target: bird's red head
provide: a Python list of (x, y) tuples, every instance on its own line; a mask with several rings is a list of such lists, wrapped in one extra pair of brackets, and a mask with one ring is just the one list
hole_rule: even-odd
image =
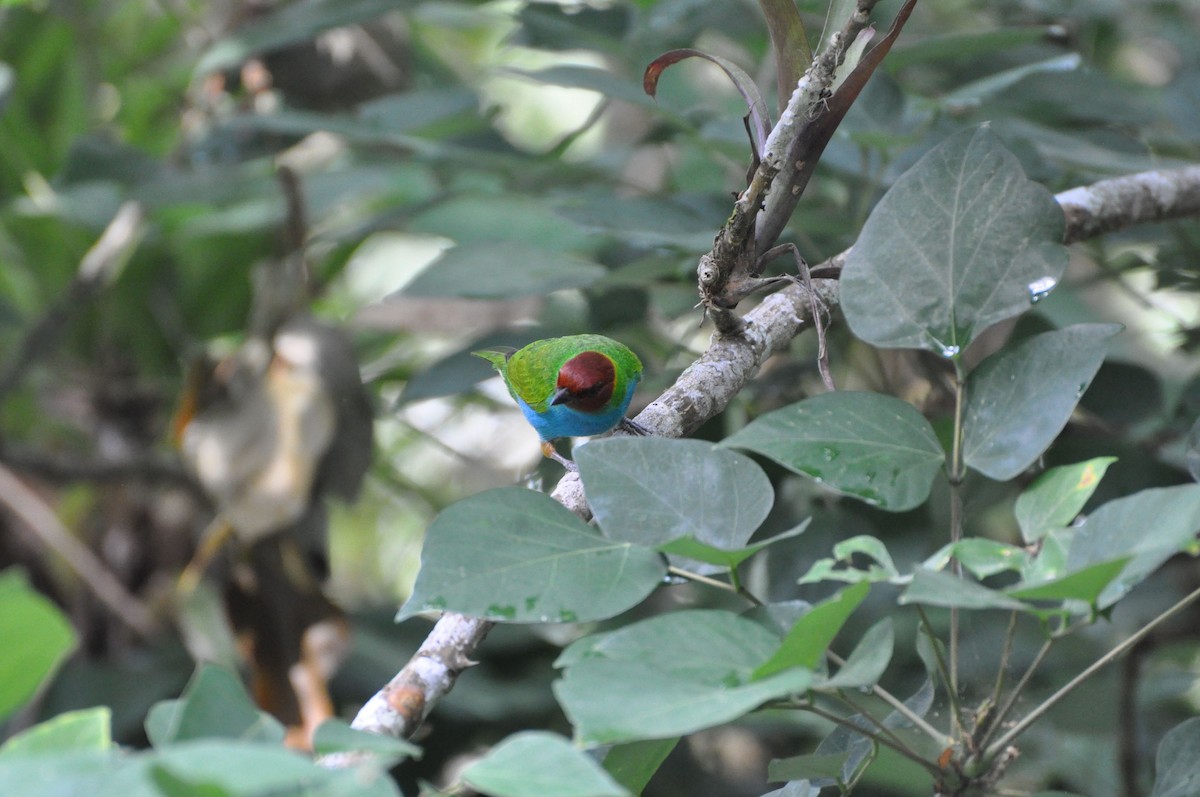
[(593, 351), (585, 351), (568, 360), (559, 371), (556, 386), (556, 391), (551, 404), (564, 404), (578, 411), (592, 413), (602, 411), (612, 397), (615, 384), (615, 368), (611, 359), (603, 354)]

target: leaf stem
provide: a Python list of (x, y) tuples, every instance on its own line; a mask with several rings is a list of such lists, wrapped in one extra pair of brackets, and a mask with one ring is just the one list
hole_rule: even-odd
[(669, 574), (736, 594), (757, 606), (764, 606), (763, 602), (742, 585), (725, 582), (669, 564), (667, 570)]
[(928, 618), (922, 606), (916, 605), (917, 610), (921, 620), (921, 628), (929, 640), (935, 659), (940, 677), (947, 689), (948, 696), (951, 706), (955, 733), (957, 734), (962, 728), (961, 717), (961, 707), (958, 700), (958, 693), (951, 688), (950, 676), (946, 661)]
[(993, 690), (987, 704), (989, 714), (974, 726), (973, 734), (982, 732), (985, 738), (991, 735), (991, 729), (995, 727), (998, 721), (995, 712), (1000, 702), (1007, 668), (1014, 641), (1018, 612), (1014, 610), (1010, 613), (1010, 617), (1000, 661)]
[(985, 760), (991, 759), (1051, 708), (1088, 678), (1136, 645), (1158, 626), (1200, 598), (1200, 588), (1197, 588), (1163, 612), (1121, 643), (1116, 646), (1062, 687), (1022, 719), (987, 749), (984, 755)]
[[(955, 407), (951, 463), (949, 472), (950, 500), (950, 536), (952, 545), (958, 543), (963, 537), (962, 497), (960, 489), (964, 475), (962, 444), (964, 431), (963, 422), (965, 407), (965, 376), (960, 355), (956, 354), (953, 358), (955, 373)], [(949, 691), (957, 697), (958, 683), (959, 614), (957, 607), (950, 608), (949, 659)], [(962, 578), (962, 566), (957, 556), (951, 558), (952, 571), (956, 577)], [(956, 711), (954, 719), (957, 728), (962, 728), (961, 717)]]
[(935, 777), (940, 777), (942, 773), (935, 762), (926, 760), (904, 746), (897, 746), (891, 739), (876, 734), (869, 730), (854, 723), (848, 719), (809, 703), (801, 706), (801, 708), (849, 730), (867, 737), (873, 741), (888, 747), (921, 766)]
[(981, 750), (986, 749), (996, 730), (1001, 727), (1003, 723), (1053, 644), (1057, 637), (1049, 636), (1046, 640), (1006, 700), (1004, 704), (996, 713), (993, 720), (984, 734), (977, 742), (977, 747)]
[[(923, 732), (938, 745), (945, 745), (948, 740), (947, 736), (932, 726), (889, 691), (875, 683), (870, 687), (872, 694), (885, 702), (914, 726)], [(830, 659), (841, 668), (847, 662), (831, 650), (826, 652)]]
[(889, 728), (881, 721), (845, 693), (845, 690), (840, 690), (836, 697), (853, 711), (857, 713), (866, 719), (877, 728), (880, 733), (893, 741), (896, 745), (903, 746), (915, 755), (917, 755), (912, 749), (899, 738), (893, 730)]

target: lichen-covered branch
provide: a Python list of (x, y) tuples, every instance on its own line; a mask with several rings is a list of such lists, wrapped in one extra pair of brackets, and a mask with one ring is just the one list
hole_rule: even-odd
[[(769, 296), (744, 317), (745, 329), (741, 336), (715, 338), (709, 349), (678, 377), (677, 381), (637, 416), (637, 423), (664, 437), (685, 437), (724, 409), (771, 355), (781, 350), (812, 322), (808, 295), (802, 285), (794, 284)], [(452, 686), (493, 624), (449, 612), (438, 621), (426, 641), (403, 669), (363, 707), (353, 724), (357, 728), (398, 737), (410, 736), (434, 705)], [(1071, 189), (1056, 196), (1066, 215), (1065, 242), (1072, 242), (1140, 224), (1200, 214), (1200, 165), (1176, 170), (1147, 172)], [(584, 518), (591, 515), (577, 474), (566, 474), (553, 493), (555, 499)], [(832, 310), (838, 303), (838, 283), (834, 280), (812, 280), (820, 305)], [(848, 249), (816, 267), (838, 269), (845, 261)]]
[(1063, 208), (1067, 224), (1065, 242), (1070, 243), (1091, 238), (1140, 223), (1200, 215), (1200, 165), (1171, 170), (1156, 170), (1100, 181), (1091, 185), (1076, 188), (1057, 194), (1056, 199)]

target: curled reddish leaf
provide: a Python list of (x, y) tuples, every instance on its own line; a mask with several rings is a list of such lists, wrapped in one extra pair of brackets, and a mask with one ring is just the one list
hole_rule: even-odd
[(669, 51), (658, 57), (647, 66), (643, 78), (643, 88), (648, 96), (655, 97), (658, 81), (665, 68), (687, 58), (696, 57), (707, 60), (717, 65), (730, 79), (747, 103), (750, 128), (756, 153), (761, 152), (772, 124), (766, 104), (757, 86), (745, 71), (728, 59), (691, 48), (682, 48)]

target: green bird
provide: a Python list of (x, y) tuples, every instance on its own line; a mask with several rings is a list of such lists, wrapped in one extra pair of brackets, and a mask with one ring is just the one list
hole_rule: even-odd
[(649, 434), (646, 429), (624, 417), (642, 374), (642, 364), (634, 352), (618, 341), (595, 333), (537, 340), (514, 353), (495, 351), (480, 351), (472, 353), (491, 362), (503, 378), (511, 394), (541, 438), (543, 454), (574, 470), (574, 465), (557, 454), (551, 442), (556, 438), (599, 435), (619, 426), (635, 434)]

